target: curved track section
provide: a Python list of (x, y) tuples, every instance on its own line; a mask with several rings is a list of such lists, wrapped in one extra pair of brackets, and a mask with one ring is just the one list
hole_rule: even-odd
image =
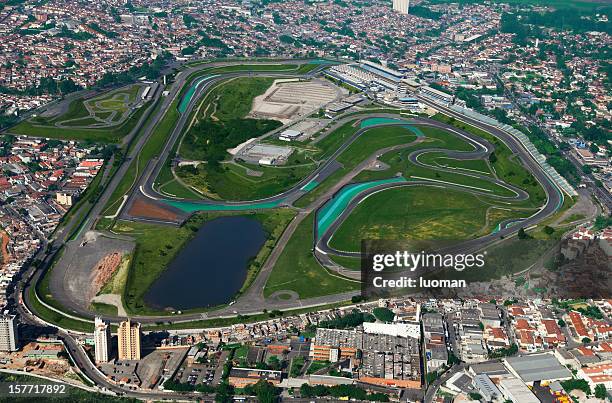
[[(438, 152), (449, 158), (460, 160), (482, 159), (488, 157), (494, 150), (494, 146), (483, 138), (444, 123), (432, 119), (418, 118), (405, 119), (393, 114), (376, 113), (345, 117), (336, 121), (334, 128), (353, 120), (380, 118), (381, 122), (361, 128), (346, 140), (327, 160), (322, 163), (310, 174), (290, 189), (276, 195), (258, 200), (240, 201), (218, 201), (199, 199), (173, 199), (159, 193), (154, 187), (154, 182), (175, 143), (179, 138), (192, 111), (205, 93), (219, 83), (229, 78), (245, 76), (292, 76), (286, 73), (251, 73), (241, 72), (216, 75), (198, 81), (198, 88), (187, 105), (161, 155), (148, 167), (138, 188), (140, 193), (151, 200), (190, 212), (202, 210), (209, 211), (219, 211), (274, 208), (283, 205), (289, 205), (307, 192), (307, 185), (314, 180), (320, 183), (341, 167), (336, 158), (364, 133), (373, 128), (388, 126), (400, 126), (408, 124), (426, 126), (442, 129), (471, 145), (474, 151), (455, 151), (439, 148), (426, 148), (412, 152), (408, 157), (412, 164), (434, 170), (462, 175), (489, 182), (508, 190), (511, 196), (497, 195), (484, 189), (423, 178), (408, 178), (406, 182), (381, 184), (365, 190), (352, 199), (342, 213), (315, 241), (315, 251), (320, 261), (328, 267), (338, 267), (325, 256), (331, 254), (342, 256), (358, 256), (356, 252), (337, 251), (329, 246), (329, 241), (340, 225), (363, 199), (374, 193), (390, 188), (409, 186), (435, 186), (459, 190), (508, 202), (528, 200), (529, 196), (525, 191), (498, 179), (482, 174), (425, 164), (418, 158), (427, 153)], [(524, 226), (531, 226), (541, 221), (555, 212), (563, 202), (563, 197), (561, 192), (540, 168), (537, 163), (516, 139), (507, 133), (466, 118), (467, 123), (484, 130), (503, 141), (510, 150), (521, 158), (525, 167), (536, 179), (544, 190), (547, 198), (546, 202), (537, 213), (521, 221)], [(466, 249), (481, 248), (494, 241), (518, 231), (517, 227), (507, 225), (515, 220), (505, 220), (495, 233), (465, 242)], [(306, 75), (292, 75), (302, 77), (312, 76), (313, 72)], [(377, 150), (384, 153), (388, 150)]]
[[(432, 179), (410, 178), (406, 181), (381, 184), (371, 187), (356, 195), (334, 222), (321, 233), (316, 243), (316, 250), (320, 253), (348, 257), (359, 257), (361, 253), (352, 251), (341, 251), (331, 247), (329, 243), (335, 232), (361, 202), (371, 195), (391, 188), (419, 186), (432, 186), (457, 190), (506, 202), (518, 202), (528, 200), (529, 194), (523, 190), (496, 178), (482, 174), (426, 164), (420, 161), (419, 157), (425, 154), (435, 152), (456, 160), (469, 160), (486, 158), (493, 152), (494, 148), (490, 143), (469, 133), (445, 127), (446, 131), (460, 138), (473, 147), (475, 151), (456, 151), (440, 148), (429, 148), (413, 151), (407, 157), (413, 165), (437, 171), (463, 175), (492, 183), (511, 192), (512, 196), (499, 195), (485, 189), (439, 181)], [(419, 121), (419, 125), (424, 126), (441, 127), (438, 123)], [(500, 230), (494, 234), (498, 237), (502, 235), (501, 229), (507, 228), (507, 223), (515, 220), (508, 220), (500, 225)]]

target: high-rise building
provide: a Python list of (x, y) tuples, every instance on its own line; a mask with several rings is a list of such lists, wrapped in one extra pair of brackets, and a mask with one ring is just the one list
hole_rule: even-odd
[(109, 349), (111, 337), (110, 329), (110, 325), (102, 320), (100, 317), (96, 317), (95, 320), (94, 336), (95, 354), (95, 359), (96, 363), (109, 362)]
[(409, 6), (410, 0), (393, 0), (393, 9), (398, 12), (402, 14), (408, 14), (409, 12)]
[(140, 323), (132, 323), (129, 318), (125, 321), (120, 323), (118, 330), (118, 360), (140, 360)]
[(0, 351), (16, 351), (18, 346), (18, 342), (17, 325), (15, 319), (15, 315), (10, 315), (5, 312), (0, 317)]

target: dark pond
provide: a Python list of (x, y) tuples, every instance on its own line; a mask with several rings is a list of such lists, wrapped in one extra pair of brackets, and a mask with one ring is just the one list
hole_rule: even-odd
[(178, 254), (145, 295), (145, 303), (152, 308), (161, 309), (169, 308), (178, 309), (186, 309), (227, 304), (242, 286), (246, 276), (249, 260), (256, 256), (266, 240), (266, 233), (259, 221), (243, 216), (219, 217), (205, 224), (198, 230), (196, 235)]

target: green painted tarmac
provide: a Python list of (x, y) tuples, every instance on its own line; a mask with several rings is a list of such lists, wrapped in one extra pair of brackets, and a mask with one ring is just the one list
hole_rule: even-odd
[(329, 227), (342, 213), (348, 206), (352, 199), (362, 192), (373, 187), (383, 184), (402, 182), (407, 182), (406, 178), (400, 177), (395, 178), (380, 180), (348, 185), (342, 188), (331, 200), (327, 202), (317, 215), (317, 240), (322, 236)]
[(163, 200), (164, 203), (179, 209), (185, 212), (212, 211), (241, 211), (259, 209), (268, 209), (277, 207), (285, 200), (283, 199), (275, 201), (267, 202), (255, 202), (237, 205), (215, 204), (205, 204), (176, 200)]
[(202, 77), (196, 80), (191, 86), (184, 96), (179, 105), (178, 109), (181, 114), (186, 111), (189, 104), (197, 89), (201, 82), (219, 76), (217, 75), (213, 75)]

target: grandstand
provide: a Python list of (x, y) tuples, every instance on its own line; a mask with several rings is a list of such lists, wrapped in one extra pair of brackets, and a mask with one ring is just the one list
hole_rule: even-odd
[(372, 86), (380, 86), (390, 90), (395, 91), (403, 78), (403, 73), (394, 70), (369, 61), (362, 61), (357, 63), (341, 65), (332, 67), (328, 72), (329, 75), (346, 83), (357, 88), (364, 90)]
[(563, 177), (551, 166), (547, 163), (546, 159), (536, 148), (525, 134), (510, 125), (503, 124), (492, 118), (469, 109), (457, 106), (452, 104), (449, 108), (454, 111), (480, 121), (486, 124), (497, 127), (514, 136), (532, 156), (538, 163), (550, 179), (564, 192), (570, 196), (576, 196), (577, 193), (570, 183)]
[(452, 104), (454, 100), (454, 96), (438, 90), (428, 86), (424, 86), (419, 89), (420, 95), (426, 97), (432, 101), (448, 105)]

